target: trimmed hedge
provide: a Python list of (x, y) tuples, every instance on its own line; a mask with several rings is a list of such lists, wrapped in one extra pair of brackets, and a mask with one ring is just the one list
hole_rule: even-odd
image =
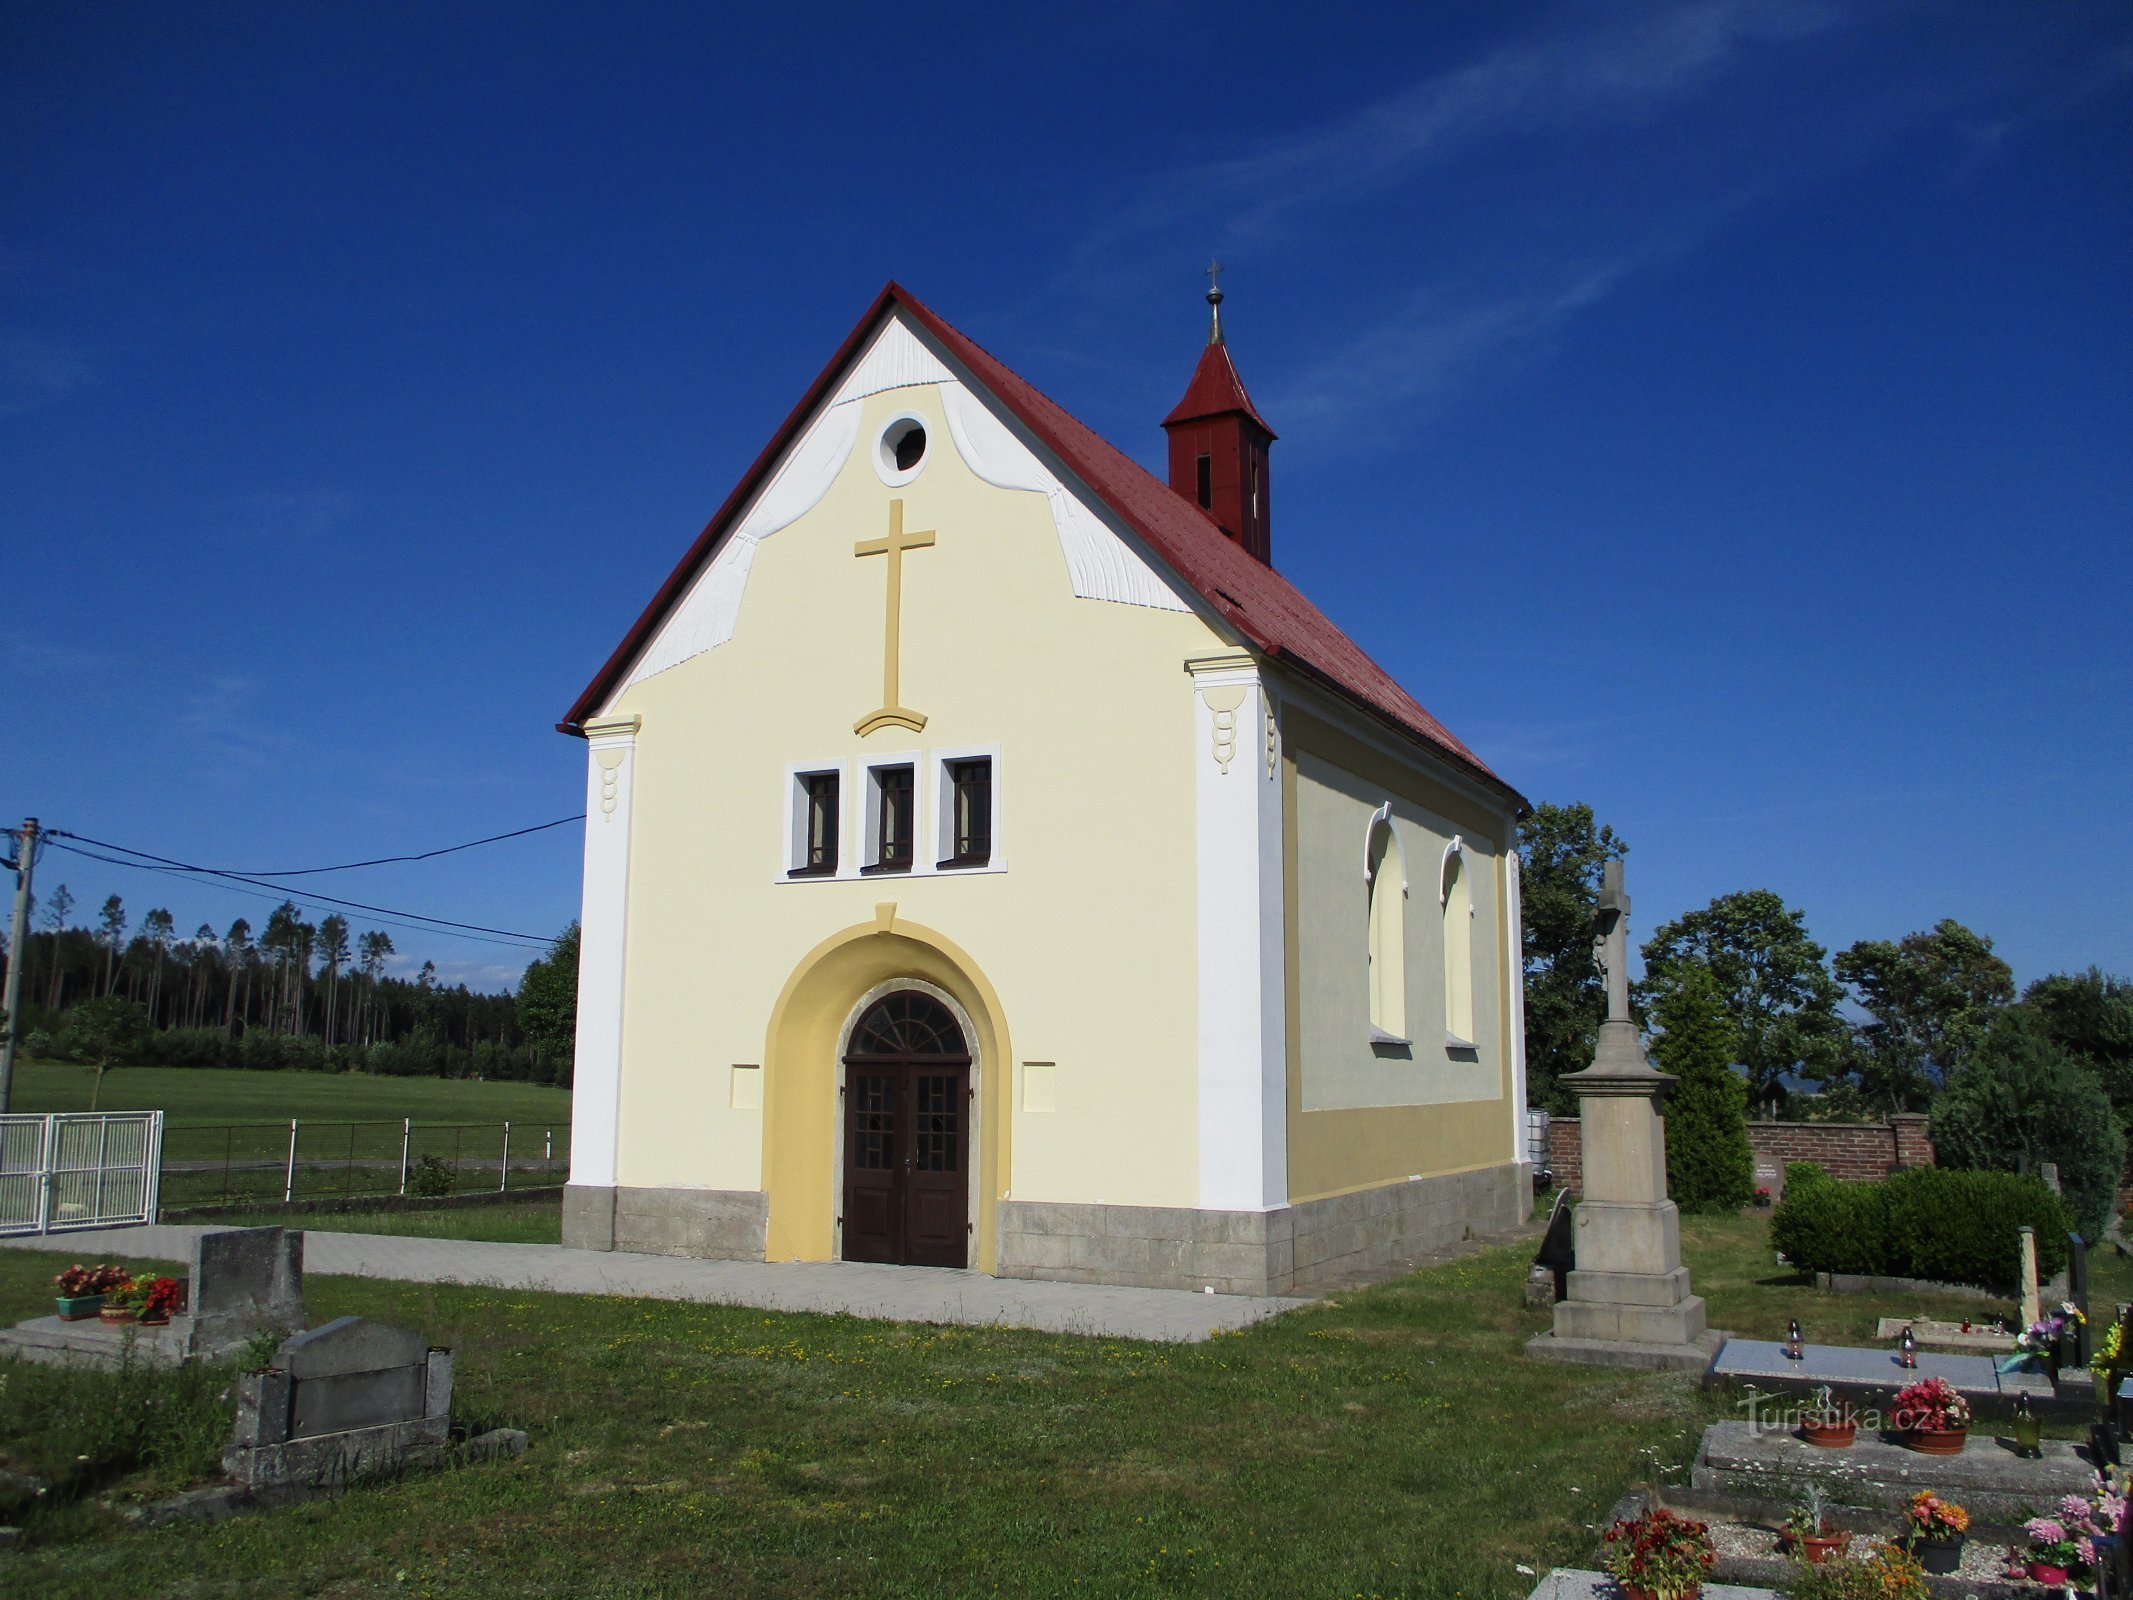
[(1905, 1170), (1880, 1181), (1852, 1183), (1832, 1179), (1815, 1163), (1788, 1163), (1784, 1198), (1772, 1215), (1771, 1244), (1801, 1271), (1915, 1278), (2004, 1290), (2016, 1284), (2020, 1268), (2018, 1229), (2026, 1224), (2035, 1229), (2039, 1277), (2048, 1278), (2065, 1267), (2072, 1220), (2063, 1202), (2036, 1176), (1930, 1167)]

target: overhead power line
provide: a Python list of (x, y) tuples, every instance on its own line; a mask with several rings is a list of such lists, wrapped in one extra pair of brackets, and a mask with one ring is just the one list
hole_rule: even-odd
[[(248, 888), (182, 871), (114, 857), (56, 843), (53, 847), (78, 856), (172, 879), (201, 888), (269, 904), (290, 899), (288, 894)], [(396, 915), (371, 913), (368, 919), (381, 926), (432, 934), (444, 934), (452, 939), (514, 949), (545, 948), (553, 941), (498, 937), (467, 932), (446, 932), (434, 926), (403, 920)]]
[[(456, 921), (400, 909), (353, 901), (269, 881), (258, 876), (208, 868), (55, 829), (50, 834), (54, 848), (109, 864), (183, 877), (204, 877), (272, 891), (286, 897), (327, 904), (383, 917), (401, 918), (426, 927), (452, 930), (471, 935), (491, 935), (543, 949), (552, 941), (548, 936)], [(105, 854), (101, 851), (119, 851), (119, 855)], [(84, 849), (83, 845), (95, 845), (99, 849)]]
[(243, 877), (278, 878), (330, 873), (383, 865), (423, 861), (544, 831), (584, 820), (585, 813), (578, 813), (561, 819), (432, 850), (327, 866), (292, 869), (235, 869), (192, 866), (60, 829), (47, 830), (52, 834), (153, 861), (178, 871), (210, 875), (227, 874)]

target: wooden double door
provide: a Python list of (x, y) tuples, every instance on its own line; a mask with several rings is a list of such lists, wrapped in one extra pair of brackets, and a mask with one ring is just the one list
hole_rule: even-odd
[(960, 1026), (943, 1004), (919, 991), (898, 991), (871, 1005), (855, 1027), (845, 1059), (843, 1122), (842, 1254), (848, 1260), (964, 1268), (968, 1261), (971, 1110), (970, 1057)]

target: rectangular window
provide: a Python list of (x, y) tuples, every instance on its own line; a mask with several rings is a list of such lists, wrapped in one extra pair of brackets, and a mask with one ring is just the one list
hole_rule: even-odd
[(992, 853), (992, 761), (988, 758), (946, 761), (945, 772), (951, 794), (947, 841), (948, 855), (936, 864), (942, 868), (983, 866), (990, 862)]
[(789, 876), (834, 876), (838, 866), (839, 808), (839, 774), (833, 771), (797, 775), (797, 809), (794, 863), (789, 870)]
[(1196, 466), (1196, 488), (1198, 504), (1204, 509), (1211, 508), (1212, 499), (1211, 468), (1211, 456), (1205, 453), (1197, 455)]
[(915, 817), (914, 767), (907, 765), (871, 768), (875, 791), (876, 813), (875, 820), (876, 860), (862, 871), (872, 873), (910, 870), (913, 860), (913, 832)]

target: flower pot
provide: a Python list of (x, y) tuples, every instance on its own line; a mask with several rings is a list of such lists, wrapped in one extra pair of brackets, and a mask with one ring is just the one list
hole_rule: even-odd
[(1849, 1542), (1849, 1535), (1841, 1533), (1804, 1537), (1799, 1540), (1799, 1545), (1806, 1560), (1811, 1564), (1820, 1564), (1841, 1553)]
[(98, 1315), (100, 1321), (109, 1324), (117, 1324), (130, 1323), (136, 1321), (136, 1311), (131, 1307), (111, 1305), (107, 1303), (100, 1308)]
[(1693, 1583), (1683, 1590), (1668, 1594), (1618, 1581), (1618, 1586), (1627, 1600), (1699, 1600), (1701, 1582)]
[(96, 1317), (108, 1298), (105, 1293), (82, 1296), (56, 1296), (55, 1301), (59, 1318), (64, 1321), (87, 1320)]
[(135, 1319), (141, 1326), (163, 1326), (168, 1325), (171, 1319), (169, 1313), (142, 1313)]
[(2029, 1565), (2029, 1576), (2033, 1581), (2050, 1586), (2063, 1586), (2068, 1581), (2069, 1573), (2067, 1568), (2033, 1560)]
[(1958, 1455), (1964, 1450), (1968, 1429), (1937, 1430), (1920, 1428), (1913, 1428), (1906, 1431), (1905, 1441), (1909, 1448), (1919, 1453), (1935, 1455)]
[(1853, 1418), (1839, 1422), (1803, 1419), (1800, 1428), (1802, 1438), (1811, 1445), (1827, 1448), (1848, 1448), (1854, 1443), (1857, 1424)]
[(1912, 1542), (1912, 1552), (1927, 1574), (1948, 1575), (1958, 1572), (1961, 1563), (1964, 1541), (1961, 1535), (1951, 1539), (1923, 1539)]

